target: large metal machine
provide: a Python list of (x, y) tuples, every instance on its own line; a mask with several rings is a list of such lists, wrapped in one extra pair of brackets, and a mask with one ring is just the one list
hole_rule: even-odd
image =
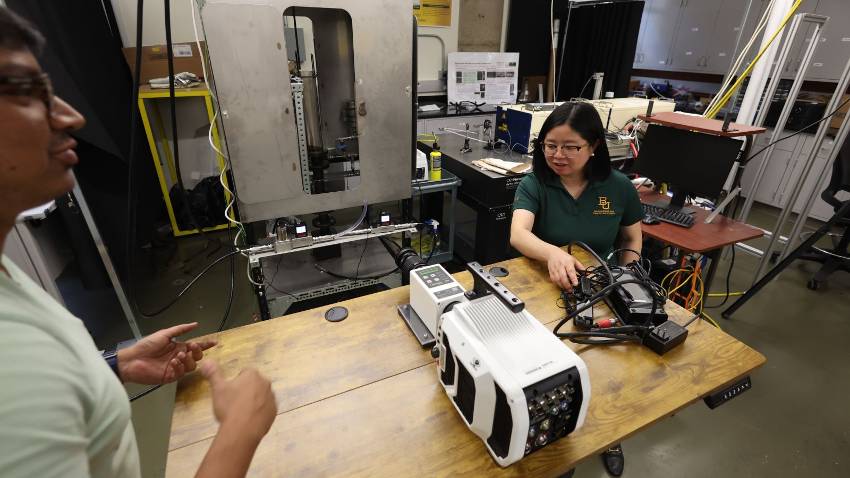
[(207, 0), (200, 11), (214, 74), (217, 95), (239, 201), (237, 205), (243, 222), (251, 222), (293, 215), (346, 208), (410, 197), (413, 147), (413, 31), (410, 5), (393, 0)]

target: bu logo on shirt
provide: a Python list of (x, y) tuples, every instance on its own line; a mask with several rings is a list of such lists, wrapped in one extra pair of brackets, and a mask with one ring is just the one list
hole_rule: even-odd
[(597, 206), (595, 210), (593, 211), (593, 215), (603, 215), (608, 216), (616, 214), (613, 208), (611, 203), (606, 196), (599, 196)]

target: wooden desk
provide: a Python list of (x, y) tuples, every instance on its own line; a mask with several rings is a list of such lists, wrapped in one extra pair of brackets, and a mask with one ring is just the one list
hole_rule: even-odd
[[(711, 212), (696, 206), (694, 216), (695, 221), (693, 227), (687, 228), (662, 222), (652, 225), (642, 224), (642, 235), (654, 238), (662, 242), (691, 253), (700, 253), (710, 258), (711, 262), (704, 281), (705, 293), (709, 292), (710, 286), (716, 273), (719, 256), (725, 246), (760, 237), (764, 234), (762, 230), (739, 221), (719, 215), (709, 225), (703, 221)], [(641, 202), (650, 204), (656, 201), (666, 199), (663, 195), (647, 189), (643, 189), (639, 191)]]
[[(598, 347), (569, 344), (589, 366), (592, 390), (588, 416), (583, 428), (507, 468), (500, 468), (490, 457), (482, 441), (467, 428), (439, 384), (434, 359), (418, 345), (396, 313), (395, 306), (408, 301), (407, 286), (339, 303), (351, 310), (348, 320), (334, 324), (323, 320), (321, 308), (216, 334), (220, 344), (208, 353), (230, 377), (246, 366), (254, 366), (271, 379), (280, 414), (255, 454), (249, 476), (453, 476), (464, 474), (479, 476), (557, 476), (618, 441), (687, 406), (703, 396), (746, 375), (766, 361), (762, 355), (709, 324), (698, 321), (689, 326), (690, 334), (685, 343), (661, 358), (646, 348), (633, 345)], [(166, 476), (183, 477), (195, 473), (217, 428), (212, 412), (209, 386), (195, 373), (180, 381), (174, 412)], [(555, 303), (560, 291), (549, 283), (545, 267), (522, 257), (501, 263), (511, 273), (502, 282), (526, 302), (528, 310), (551, 329), (563, 315)], [(691, 315), (672, 303), (666, 310), (680, 324)], [(466, 272), (454, 275), (466, 288), (471, 287), (471, 277)], [(589, 255), (579, 252), (579, 260), (593, 262)]]

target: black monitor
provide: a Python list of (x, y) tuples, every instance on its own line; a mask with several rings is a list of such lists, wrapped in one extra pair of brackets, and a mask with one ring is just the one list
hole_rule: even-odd
[(743, 143), (736, 139), (668, 127), (655, 124), (649, 124), (634, 166), (636, 172), (651, 179), (656, 183), (667, 183), (674, 194), (669, 204), (661, 205), (673, 208), (682, 208), (687, 195), (704, 197), (715, 199), (719, 196), (733, 164), (737, 158)]

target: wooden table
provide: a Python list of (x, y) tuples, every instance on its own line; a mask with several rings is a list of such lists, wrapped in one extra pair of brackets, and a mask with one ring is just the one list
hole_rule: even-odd
[[(323, 320), (324, 309), (316, 309), (216, 334), (220, 344), (207, 355), (218, 361), (226, 375), (233, 376), (243, 367), (254, 366), (271, 379), (280, 414), (255, 455), (249, 475), (254, 476), (505, 476), (558, 476), (586, 458), (693, 403), (701, 397), (750, 373), (765, 362), (763, 355), (701, 320), (690, 325), (687, 342), (662, 357), (636, 344), (609, 347), (569, 345), (588, 363), (592, 390), (587, 420), (583, 428), (503, 470), (491, 459), (482, 441), (467, 428), (438, 382), (435, 361), (418, 344), (397, 314), (396, 305), (408, 302), (407, 286), (339, 303), (349, 309), (350, 315), (344, 322), (332, 323)], [(180, 381), (174, 411), (166, 475), (180, 478), (194, 474), (217, 431), (208, 384), (195, 373)], [(555, 304), (560, 292), (549, 283), (545, 266), (522, 257), (501, 263), (511, 273), (501, 281), (526, 302), (527, 310), (551, 329), (564, 313)], [(674, 320), (683, 323), (691, 315), (672, 303), (666, 309)], [(469, 290), (473, 282), (467, 272), (454, 275)], [(579, 260), (594, 263), (587, 254), (578, 251)]]
[[(720, 254), (725, 246), (757, 238), (763, 235), (763, 230), (719, 214), (709, 225), (703, 221), (711, 212), (699, 207), (694, 207), (694, 226), (687, 228), (663, 222), (651, 225), (643, 224), (641, 228), (643, 235), (653, 238), (689, 253), (699, 253), (709, 257), (711, 262), (704, 281), (704, 293), (707, 294), (716, 272)], [(643, 203), (651, 204), (656, 201), (670, 199), (665, 196), (651, 190), (642, 188), (639, 192), (640, 198)]]

